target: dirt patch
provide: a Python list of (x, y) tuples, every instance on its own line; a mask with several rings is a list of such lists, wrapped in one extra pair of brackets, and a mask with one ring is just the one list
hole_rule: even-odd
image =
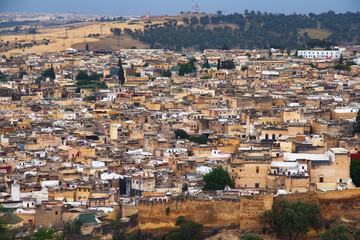
[(88, 44), (90, 50), (112, 49), (116, 50), (135, 47), (139, 49), (148, 48), (151, 46), (143, 43), (134, 39), (129, 36), (121, 36), (118, 41), (118, 38), (114, 36), (107, 36), (109, 37), (101, 38), (94, 38), (97, 40), (90, 42), (85, 42), (73, 44), (71, 47), (72, 47), (79, 50), (85, 50), (86, 44)]

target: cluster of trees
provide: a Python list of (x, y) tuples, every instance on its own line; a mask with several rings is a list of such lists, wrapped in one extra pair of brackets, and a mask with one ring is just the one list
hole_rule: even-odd
[(168, 70), (166, 70), (162, 73), (162, 77), (171, 77), (172, 75), (171, 71), (170, 70), (169, 68)]
[(100, 36), (100, 33), (96, 33), (98, 34), (89, 34), (88, 37), (93, 37), (91, 36), (96, 37)]
[(111, 33), (112, 33), (117, 36), (120, 36), (122, 31), (120, 28), (110, 28)]
[(168, 239), (171, 240), (196, 240), (200, 236), (201, 232), (203, 229), (203, 225), (192, 221), (186, 221), (184, 217), (183, 216), (179, 216), (176, 221), (175, 226), (179, 228), (172, 230), (168, 233)]
[(194, 72), (195, 72), (196, 69), (195, 64), (196, 60), (195, 58), (191, 58), (189, 62), (187, 63), (183, 63), (179, 65), (179, 75), (182, 76), (186, 74), (188, 74)]
[(230, 177), (226, 170), (224, 170), (221, 166), (217, 166), (219, 167), (214, 168), (213, 167), (209, 173), (204, 175), (204, 178), (205, 184), (203, 188), (205, 190), (222, 190), (227, 186), (228, 186), (232, 188), (236, 187), (234, 182)]
[(208, 144), (206, 143), (210, 140), (208, 138), (202, 135), (191, 135), (191, 136), (185, 131), (181, 129), (177, 129), (173, 132), (175, 133), (175, 138), (180, 139), (188, 139), (193, 142), (200, 144)]
[[(358, 43), (360, 38), (360, 13), (351, 13), (351, 12), (336, 14), (332, 11), (316, 15), (312, 13), (308, 15), (298, 14), (294, 14), (288, 15), (245, 11), (244, 14), (235, 13), (228, 15), (202, 16), (199, 21), (196, 17), (188, 18), (183, 18), (184, 25), (178, 25), (176, 20), (169, 21), (162, 24), (147, 25), (143, 31), (139, 30), (132, 31), (130, 34), (141, 41), (150, 44), (152, 48), (163, 48), (175, 50), (179, 50), (182, 48), (194, 48), (202, 50), (209, 48), (221, 48), (225, 45), (231, 48), (267, 48), (272, 44), (277, 44), (289, 48), (305, 47), (308, 42), (310, 47), (319, 43), (312, 42), (307, 32), (303, 33), (302, 29), (317, 29), (319, 24), (320, 29), (326, 29), (331, 31), (331, 35), (321, 44), (326, 47), (333, 42), (345, 42)], [(213, 28), (206, 28), (210, 23)]]
[(100, 81), (101, 77), (101, 75), (96, 73), (93, 73), (89, 75), (86, 71), (81, 71), (77, 74), (76, 79), (76, 84), (78, 87), (79, 88), (107, 88), (106, 84), (102, 81)]
[(339, 224), (340, 225), (336, 225), (330, 229), (320, 235), (320, 240), (360, 240), (360, 229), (349, 230), (348, 228), (343, 225)]
[(96, 19), (96, 21), (105, 22), (121, 21), (123, 21), (128, 20), (124, 17), (111, 17), (113, 18), (107, 17), (101, 17), (100, 19)]
[(234, 64), (233, 60), (224, 60), (226, 61), (222, 61), (221, 64), (221, 68), (224, 69), (233, 69), (235, 68), (235, 64)]
[(55, 79), (55, 74), (53, 66), (49, 67), (51, 68), (45, 70), (42, 75), (42, 77), (46, 78), (49, 77), (51, 79)]
[(350, 68), (351, 65), (355, 65), (355, 63), (350, 61), (344, 62), (343, 56), (341, 55), (338, 62), (334, 67), (334, 69), (339, 70), (348, 71), (352, 70)]
[[(64, 240), (76, 239), (82, 235), (82, 231), (81, 228), (83, 224), (81, 221), (75, 221), (71, 222), (65, 222), (62, 228), (57, 228), (52, 226), (48, 227), (39, 227), (34, 230), (31, 234), (21, 239), (25, 240), (45, 240), (49, 239)], [(19, 239), (15, 237), (16, 235), (16, 230), (12, 230), (7, 228), (2, 224), (0, 224), (0, 240)]]
[(6, 75), (2, 72), (0, 70), (0, 81), (5, 81), (6, 79)]
[(323, 226), (323, 219), (321, 213), (321, 207), (316, 203), (310, 203), (298, 201), (296, 202), (289, 202), (285, 200), (282, 200), (274, 204), (273, 203), (271, 210), (267, 210), (262, 216), (262, 220), (266, 225), (270, 226), (270, 231), (274, 232), (281, 238), (285, 238), (290, 240), (295, 239), (306, 236), (310, 229), (314, 229), (316, 231), (320, 230)]

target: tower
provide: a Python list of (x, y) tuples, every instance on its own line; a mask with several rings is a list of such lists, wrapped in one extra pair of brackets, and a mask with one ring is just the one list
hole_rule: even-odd
[(16, 183), (16, 180), (11, 186), (11, 195), (12, 201), (20, 201), (20, 185)]
[(110, 126), (110, 139), (113, 140), (117, 140), (118, 138), (118, 127), (117, 123), (111, 123)]
[(199, 7), (197, 3), (196, 8), (196, 13), (198, 16), (199, 12)]
[(249, 141), (250, 135), (250, 116), (248, 116), (250, 115), (246, 116), (246, 137)]
[(150, 15), (148, 14), (150, 14), (148, 10), (146, 13), (146, 19), (149, 19), (150, 17)]

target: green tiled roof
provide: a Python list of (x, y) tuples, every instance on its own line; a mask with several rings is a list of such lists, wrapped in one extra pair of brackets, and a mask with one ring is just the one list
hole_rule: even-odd
[(95, 215), (91, 214), (80, 214), (75, 218), (74, 222), (75, 221), (79, 220), (80, 221), (84, 224), (91, 223), (97, 223), (98, 221), (96, 219)]
[(4, 224), (16, 224), (23, 221), (24, 220), (15, 214), (9, 211), (8, 211), (0, 217), (0, 222)]

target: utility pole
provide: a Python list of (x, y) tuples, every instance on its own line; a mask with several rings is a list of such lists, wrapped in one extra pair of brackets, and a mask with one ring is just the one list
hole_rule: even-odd
[(101, 24), (100, 29), (100, 36), (102, 36), (102, 28), (103, 26)]

